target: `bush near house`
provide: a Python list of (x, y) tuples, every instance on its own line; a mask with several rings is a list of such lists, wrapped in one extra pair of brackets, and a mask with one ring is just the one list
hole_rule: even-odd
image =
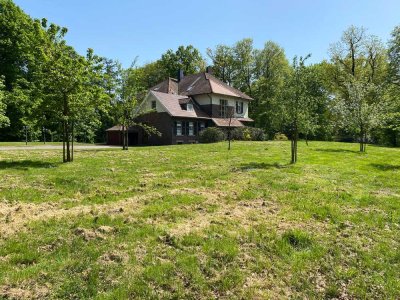
[(263, 129), (259, 128), (249, 127), (239, 127), (232, 130), (232, 138), (233, 140), (254, 141), (262, 141), (266, 140), (266, 135)]
[(288, 139), (288, 138), (285, 134), (281, 133), (276, 133), (274, 137), (274, 140), (279, 141), (287, 141)]
[(225, 140), (226, 136), (224, 132), (220, 129), (215, 127), (209, 127), (202, 131), (199, 136), (199, 142), (202, 143), (210, 143), (219, 142)]

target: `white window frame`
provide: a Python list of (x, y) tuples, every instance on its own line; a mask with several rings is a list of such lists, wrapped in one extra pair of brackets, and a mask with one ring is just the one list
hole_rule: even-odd
[(176, 124), (176, 136), (180, 136), (184, 135), (182, 133), (182, 121), (177, 121)]
[(236, 113), (239, 114), (243, 114), (244, 109), (244, 105), (243, 101), (236, 101)]
[[(151, 109), (156, 110), (157, 108), (157, 103), (155, 100), (151, 102)], [(154, 108), (153, 106), (154, 103)]]
[(188, 135), (190, 136), (194, 136), (194, 122), (189, 122), (188, 129)]
[(226, 118), (225, 117), (227, 116), (228, 104), (228, 100), (224, 99), (220, 99), (220, 117)]
[(192, 103), (187, 103), (187, 111), (194, 111), (194, 108)]

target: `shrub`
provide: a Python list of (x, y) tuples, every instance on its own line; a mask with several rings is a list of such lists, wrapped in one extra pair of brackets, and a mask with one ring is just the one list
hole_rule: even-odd
[(281, 133), (276, 133), (274, 137), (274, 140), (281, 141), (287, 141), (288, 139), (288, 138), (285, 134)]
[(251, 127), (239, 127), (232, 130), (232, 139), (235, 140), (244, 140), (261, 141), (265, 140), (265, 134), (263, 130), (263, 129)]
[(221, 129), (214, 127), (210, 127), (200, 132), (199, 138), (199, 142), (202, 143), (212, 143), (222, 141), (225, 139), (225, 135), (223, 131)]

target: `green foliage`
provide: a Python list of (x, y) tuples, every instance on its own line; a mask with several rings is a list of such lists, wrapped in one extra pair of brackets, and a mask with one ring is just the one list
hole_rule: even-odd
[(1, 184), (0, 199), (4, 199), (3, 209), (13, 212), (0, 218), (0, 298), (12, 298), (21, 295), (39, 299), (122, 299), (139, 298), (198, 299), (225, 298), (246, 299), (283, 297), (301, 299), (322, 299), (346, 294), (349, 299), (398, 299), (400, 295), (400, 279), (398, 275), (400, 264), (399, 243), (400, 205), (398, 198), (400, 191), (400, 159), (397, 148), (370, 147), (368, 155), (359, 154), (355, 144), (316, 141), (307, 146), (302, 141), (298, 147), (303, 159), (296, 165), (287, 165), (288, 142), (245, 142), (237, 141), (228, 156), (225, 143), (172, 146), (168, 147), (140, 147), (131, 152), (117, 149), (79, 151), (79, 161), (73, 165), (59, 163), (59, 150), (34, 151), (1, 151), (0, 172)]
[(225, 140), (226, 137), (224, 132), (220, 129), (216, 127), (209, 127), (200, 132), (199, 138), (199, 142), (202, 143), (212, 143), (219, 142)]
[[(165, 73), (165, 78), (170, 77), (175, 78), (179, 70), (183, 70), (184, 74), (188, 74), (186, 75), (197, 73), (205, 69), (205, 62), (199, 50), (195, 48), (191, 45), (187, 46), (179, 46), (175, 52), (171, 49), (161, 56), (159, 63), (162, 67), (162, 69)], [(158, 70), (159, 72), (162, 70)]]
[(291, 162), (294, 163), (297, 161), (297, 142), (300, 134), (308, 135), (313, 133), (316, 129), (318, 125), (317, 120), (317, 110), (318, 104), (326, 99), (324, 88), (316, 73), (312, 67), (306, 67), (305, 62), (310, 56), (310, 54), (304, 58), (302, 57), (298, 60), (296, 56), (293, 60), (292, 71), (287, 78), (281, 95), (280, 110), (282, 121), (285, 131), (292, 142), (292, 155)]
[(250, 141), (248, 140), (257, 141), (262, 141), (266, 139), (265, 133), (263, 129), (259, 128), (251, 127), (238, 127), (233, 129), (231, 135), (233, 140), (239, 140)]
[(9, 125), (9, 120), (7, 116), (5, 115), (6, 111), (6, 105), (4, 101), (5, 95), (4, 87), (2, 82), (0, 80), (0, 128), (4, 127), (8, 125)]
[(288, 138), (285, 134), (281, 133), (276, 133), (274, 136), (274, 140), (279, 141), (287, 141), (288, 139)]

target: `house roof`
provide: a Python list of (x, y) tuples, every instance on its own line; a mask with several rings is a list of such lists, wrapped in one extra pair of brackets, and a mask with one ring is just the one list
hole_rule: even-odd
[(169, 78), (153, 87), (149, 90), (160, 92), (183, 95), (189, 96), (194, 95), (214, 93), (249, 100), (253, 100), (251, 97), (240, 91), (232, 87), (210, 74), (206, 72), (202, 72), (197, 74), (189, 75), (182, 78), (179, 83), (176, 79)]
[(191, 101), (191, 98), (187, 96), (166, 93), (162, 92), (152, 91), (150, 92), (158, 99), (161, 104), (170, 115), (176, 117), (200, 118), (209, 119), (209, 116), (204, 112), (192, 101), (193, 105), (193, 111), (188, 111), (183, 109), (180, 102), (187, 103)]
[(120, 125), (116, 125), (110, 128), (106, 129), (106, 131), (122, 131), (122, 126)]
[(172, 94), (178, 94), (178, 82), (176, 79), (172, 78), (168, 78), (150, 89), (151, 90), (159, 92), (167, 93)]
[[(212, 120), (215, 124), (216, 125), (220, 127), (243, 127), (244, 125), (237, 119), (236, 118), (232, 118), (231, 121), (228, 119), (230, 118), (212, 118)], [(230, 124), (228, 123), (230, 122)]]

